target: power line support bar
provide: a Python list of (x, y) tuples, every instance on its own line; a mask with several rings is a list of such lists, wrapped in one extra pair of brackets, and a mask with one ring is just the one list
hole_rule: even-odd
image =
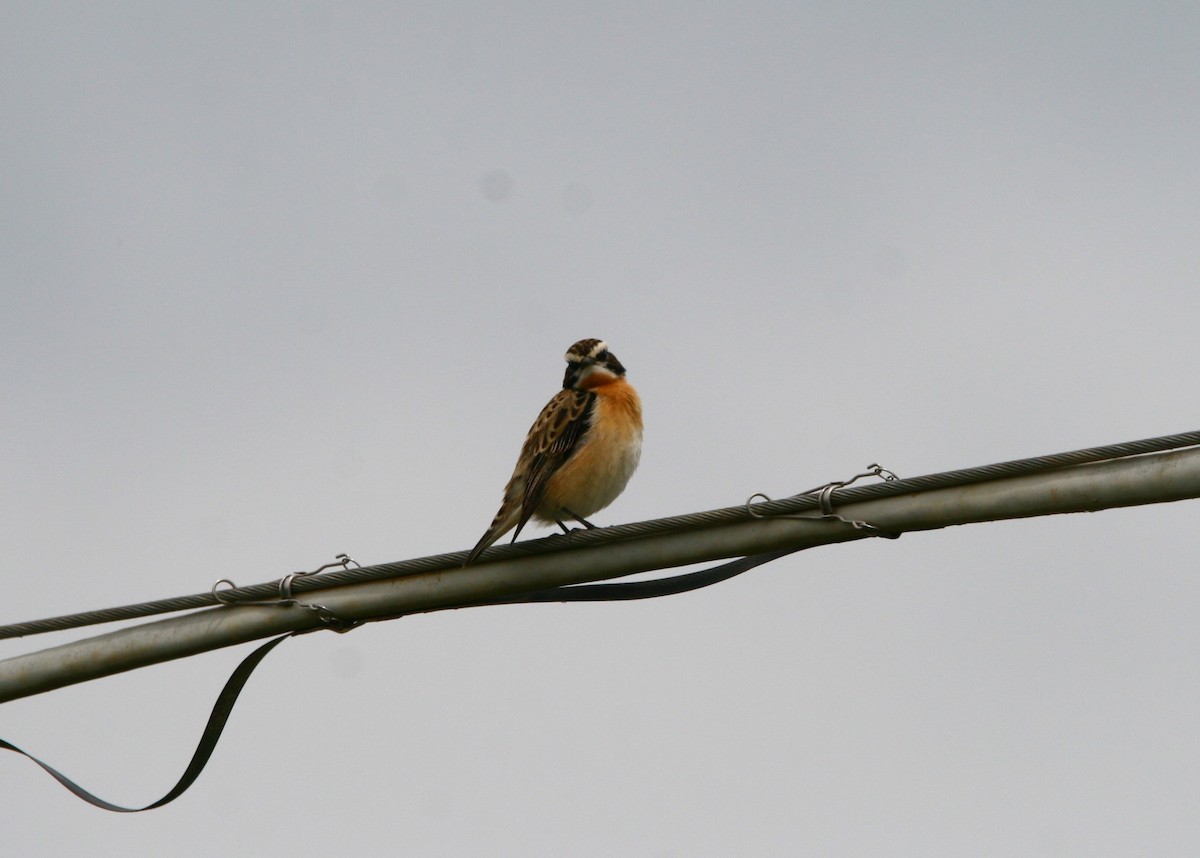
[[(329, 587), (300, 597), (320, 604), (342, 620), (371, 621), (436, 610), (482, 604), (526, 592), (614, 578), (635, 573), (786, 549), (799, 549), (863, 538), (871, 534), (836, 520), (821, 518), (792, 515), (746, 519), (700, 528), (658, 533), (594, 545), (580, 544), (549, 553), (507, 558), (461, 569), (452, 559), (443, 567), (404, 576)], [(968, 485), (924, 490), (837, 504), (837, 512), (844, 518), (868, 522), (891, 533), (936, 529), (954, 525), (1167, 502), (1200, 497), (1200, 447), (1065, 467), (1041, 473), (996, 478)], [(140, 667), (291, 631), (317, 628), (322, 622), (313, 611), (300, 607), (233, 606), (203, 610), (0, 661), (0, 703)]]

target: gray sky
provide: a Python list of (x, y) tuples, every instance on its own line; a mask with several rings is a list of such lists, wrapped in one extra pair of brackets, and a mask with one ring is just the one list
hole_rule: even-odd
[[(645, 398), (647, 428), (642, 466), (624, 496), (596, 519), (606, 525), (735, 504), (757, 491), (780, 497), (879, 463), (906, 476), (1195, 429), (1195, 323), (1200, 314), (1200, 12), (1194, 4), (698, 4), (6, 4), (0, 6), (0, 395), (0, 528), (7, 565), (1, 623), (204, 591), (221, 576), (248, 584), (319, 566), (344, 550), (366, 565), (471, 547), (489, 523), (529, 423), (561, 382), (563, 350), (580, 337), (606, 337)], [(347, 849), (366, 855), (1192, 855), (1200, 838), (1200, 673), (1193, 503), (1168, 506), (965, 528), (809, 551), (703, 592), (638, 604), (506, 607), (442, 613), (287, 642), (260, 667), (201, 781), (169, 808), (128, 818), (88, 808), (17, 756), (0, 757), (5, 849), (14, 854), (312, 855)], [(114, 802), (154, 801), (182, 772), (219, 687), (248, 647), (179, 661), (2, 706), (0, 732)], [(67, 635), (2, 643), (0, 657), (62, 643)]]

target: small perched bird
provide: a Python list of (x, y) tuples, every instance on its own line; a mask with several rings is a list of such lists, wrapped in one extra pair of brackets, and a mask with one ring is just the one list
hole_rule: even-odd
[(544, 523), (556, 523), (566, 532), (565, 519), (574, 519), (590, 529), (593, 525), (584, 518), (608, 506), (623, 491), (639, 462), (642, 442), (641, 402), (635, 390), (625, 379), (626, 370), (602, 339), (582, 339), (570, 347), (564, 356), (567, 364), (562, 390), (547, 403), (529, 431), (513, 473), (505, 489), (503, 502), (493, 521), (463, 565), (475, 562), (481, 552), (515, 526), (513, 541), (531, 518)]

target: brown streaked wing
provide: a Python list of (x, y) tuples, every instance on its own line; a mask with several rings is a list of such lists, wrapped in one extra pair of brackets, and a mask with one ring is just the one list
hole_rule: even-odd
[(547, 481), (574, 453), (580, 440), (590, 426), (596, 394), (585, 390), (564, 389), (553, 398), (542, 411), (531, 430), (521, 457), (523, 461), (529, 461), (521, 515), (514, 537), (519, 533), (541, 502)]

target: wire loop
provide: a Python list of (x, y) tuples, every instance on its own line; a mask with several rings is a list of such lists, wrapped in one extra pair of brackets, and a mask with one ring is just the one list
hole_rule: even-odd
[[(336, 556), (336, 560), (309, 571), (292, 572), (280, 579), (278, 586), (279, 598), (275, 600), (239, 600), (228, 595), (227, 589), (237, 589), (236, 585), (231, 579), (223, 578), (214, 583), (210, 591), (215, 599), (223, 606), (284, 607), (300, 607), (313, 611), (324, 627), (342, 633), (349, 631), (362, 623), (357, 620), (349, 620), (339, 617), (326, 607), (319, 604), (302, 602), (295, 598), (292, 591), (292, 584), (296, 578), (314, 575), (334, 567), (349, 568), (351, 564), (358, 568), (362, 567), (348, 555), (344, 553)], [(229, 585), (224, 589), (219, 589), (222, 584)]]
[(228, 585), (226, 589), (236, 589), (236, 585), (231, 579), (225, 578), (220, 578), (213, 584), (210, 592), (216, 601), (222, 604), (231, 605), (238, 603), (235, 599), (231, 599), (226, 595), (224, 590), (219, 589), (220, 585), (224, 584)]
[(794, 499), (805, 495), (817, 497), (821, 515), (815, 516), (802, 513), (762, 514), (752, 508), (752, 502), (757, 498), (761, 498), (765, 502), (771, 502), (772, 498), (760, 492), (750, 495), (745, 504), (745, 510), (751, 517), (759, 519), (770, 519), (777, 518), (836, 521), (850, 525), (856, 529), (867, 531), (870, 535), (890, 539), (897, 539), (900, 535), (864, 521), (847, 519), (835, 512), (833, 497), (835, 490), (848, 486), (862, 478), (875, 476), (887, 482), (899, 479), (893, 472), (874, 463), (867, 466), (867, 470), (853, 476), (847, 480), (830, 482), (793, 496)]

